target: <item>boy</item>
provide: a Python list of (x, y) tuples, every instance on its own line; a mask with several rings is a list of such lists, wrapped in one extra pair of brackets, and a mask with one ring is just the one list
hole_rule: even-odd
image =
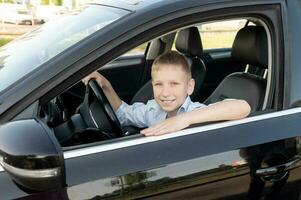
[(129, 105), (122, 101), (116, 93), (108, 80), (98, 73), (94, 72), (83, 79), (84, 84), (87, 84), (90, 79), (95, 79), (103, 90), (122, 125), (131, 125), (139, 127), (149, 127), (140, 132), (146, 136), (160, 135), (180, 130), (185, 128), (193, 124), (207, 122), (226, 120), (232, 120), (244, 118), (250, 113), (250, 106), (246, 101), (242, 100), (230, 99), (215, 103), (208, 106), (197, 102), (192, 102), (189, 96), (193, 93), (195, 82), (192, 78), (190, 68), (184, 56), (175, 51), (171, 51), (156, 58), (153, 64), (151, 73), (154, 96), (154, 100), (149, 100), (146, 104), (140, 103), (136, 103)]

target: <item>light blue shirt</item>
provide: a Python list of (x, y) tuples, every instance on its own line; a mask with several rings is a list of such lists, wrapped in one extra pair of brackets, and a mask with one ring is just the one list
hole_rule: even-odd
[[(154, 125), (157, 124), (165, 119), (166, 119), (167, 114), (168, 113), (161, 109), (161, 108), (157, 102), (153, 99), (154, 100), (149, 100), (146, 104), (138, 102), (131, 105), (126, 104), (123, 100), (121, 106), (117, 109), (116, 114), (116, 115), (120, 122), (122, 126), (134, 126), (142, 128), (145, 127), (149, 127)], [(197, 109), (202, 108), (207, 106), (198, 102), (192, 102), (189, 96), (188, 96), (181, 107), (177, 110), (177, 115), (183, 113), (191, 111)]]

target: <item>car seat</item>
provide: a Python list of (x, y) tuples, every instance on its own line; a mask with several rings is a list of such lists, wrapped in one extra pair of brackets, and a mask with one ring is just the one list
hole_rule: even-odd
[(254, 74), (248, 73), (249, 66), (255, 66), (264, 70), (267, 71), (268, 65), (268, 51), (267, 36), (264, 27), (260, 26), (246, 26), (238, 31), (233, 44), (231, 53), (233, 60), (243, 63), (247, 65), (245, 72), (236, 72), (229, 75), (223, 80), (213, 92), (204, 102), (205, 104), (209, 104), (229, 98), (240, 99), (246, 100), (251, 107), (251, 112), (262, 109), (266, 87), (266, 82), (265, 77)]

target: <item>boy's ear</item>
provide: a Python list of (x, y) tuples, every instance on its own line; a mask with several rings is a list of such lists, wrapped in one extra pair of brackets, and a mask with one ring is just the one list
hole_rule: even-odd
[(192, 78), (191, 78), (188, 83), (188, 90), (187, 91), (188, 95), (191, 95), (193, 93), (195, 85), (195, 80)]

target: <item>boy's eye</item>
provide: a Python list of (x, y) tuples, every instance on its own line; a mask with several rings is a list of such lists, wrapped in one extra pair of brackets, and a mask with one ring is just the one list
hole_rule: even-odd
[(155, 83), (154, 86), (162, 86), (162, 83)]
[(177, 82), (171, 82), (170, 85), (175, 86), (180, 84)]

